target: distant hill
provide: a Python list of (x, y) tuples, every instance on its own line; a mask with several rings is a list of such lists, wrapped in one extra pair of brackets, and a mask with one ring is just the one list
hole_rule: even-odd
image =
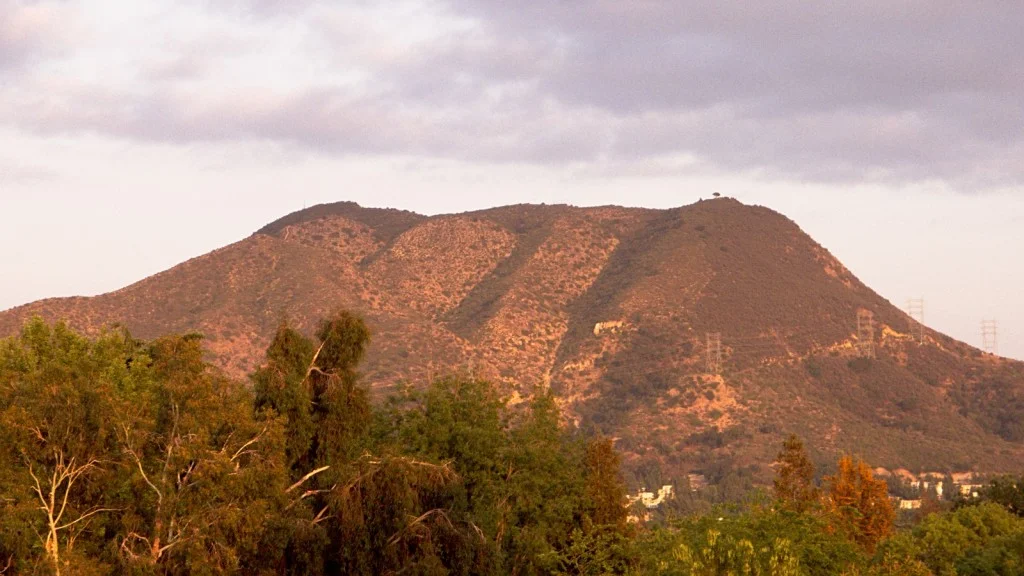
[[(921, 470), (1010, 470), (1024, 462), (1024, 364), (988, 355), (927, 328), (918, 342), (912, 319), (861, 283), (841, 263), (786, 218), (770, 210), (722, 198), (669, 210), (520, 205), (463, 214), (428, 217), (396, 210), (366, 209), (352, 203), (321, 205), (286, 216), (249, 237), (116, 292), (96, 297), (45, 300), (0, 313), (0, 335), (14, 334), (31, 315), (64, 319), (89, 332), (117, 322), (144, 339), (171, 332), (202, 332), (212, 356), (228, 372), (241, 376), (254, 369), (282, 317), (306, 329), (330, 310), (342, 307), (363, 313), (376, 334), (364, 375), (376, 390), (383, 390), (405, 380), (417, 383), (452, 367), (463, 367), (507, 384), (512, 393), (525, 393), (536, 385), (552, 386), (577, 424), (613, 434), (634, 467), (655, 466), (670, 471), (700, 469), (726, 462), (765, 475), (783, 434), (796, 431), (821, 455), (854, 450), (876, 465)], [(857, 312), (870, 311), (874, 316), (876, 359), (857, 359)], [(706, 374), (707, 333), (721, 333), (723, 373)]]

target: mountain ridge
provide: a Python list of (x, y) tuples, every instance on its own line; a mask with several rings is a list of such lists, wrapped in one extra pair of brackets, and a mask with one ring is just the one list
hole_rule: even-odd
[[(821, 452), (861, 451), (875, 462), (889, 466), (1006, 468), (1024, 453), (1024, 430), (1017, 422), (1024, 413), (1024, 363), (993, 357), (926, 327), (923, 342), (914, 340), (914, 320), (865, 285), (790, 219), (767, 208), (720, 197), (673, 209), (518, 205), (430, 217), (394, 209), (363, 208), (352, 202), (319, 205), (284, 216), (246, 238), (109, 294), (89, 298), (47, 299), (0, 313), (0, 335), (11, 335), (31, 315), (67, 319), (73, 327), (93, 332), (118, 322), (145, 339), (171, 332), (204, 332), (211, 357), (236, 377), (254, 370), (271, 335), (285, 316), (305, 331), (334, 308), (346, 308), (364, 315), (376, 334), (365, 369), (366, 380), (380, 393), (401, 382), (417, 383), (459, 365), (505, 384), (513, 394), (526, 394), (534, 386), (552, 386), (574, 422), (615, 435), (632, 464), (691, 470), (721, 459), (763, 470), (781, 432), (801, 432)], [(856, 314), (866, 309), (875, 315), (877, 359), (858, 360)], [(708, 333), (721, 333), (725, 366), (722, 375), (705, 373)]]

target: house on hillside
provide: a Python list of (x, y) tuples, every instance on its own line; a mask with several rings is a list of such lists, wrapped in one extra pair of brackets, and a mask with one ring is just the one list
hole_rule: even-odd
[(964, 485), (971, 485), (975, 478), (975, 474), (972, 472), (965, 472), (963, 473), (955, 473), (951, 474), (952, 479), (955, 484), (963, 486)]
[(921, 508), (923, 501), (918, 499), (919, 500), (915, 500), (899, 499), (899, 510), (917, 510)]
[(671, 485), (665, 485), (660, 488), (657, 493), (645, 491), (644, 489), (639, 490), (636, 496), (627, 497), (629, 506), (640, 503), (649, 510), (653, 510), (658, 509), (664, 502), (674, 499), (674, 487)]
[(965, 497), (974, 498), (978, 498), (981, 490), (985, 486), (980, 484), (960, 484), (959, 487), (959, 492), (961, 496)]
[(608, 321), (606, 322), (600, 322), (595, 325), (593, 332), (595, 336), (599, 336), (604, 332), (616, 333), (622, 330), (625, 325), (624, 321)]

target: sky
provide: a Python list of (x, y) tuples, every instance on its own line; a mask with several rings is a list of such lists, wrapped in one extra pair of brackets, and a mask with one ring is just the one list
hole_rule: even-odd
[(45, 297), (105, 293), (239, 239), (288, 212), (318, 203), (344, 200), (437, 214), (522, 202), (669, 207), (688, 204), (717, 192), (787, 214), (883, 296), (902, 308), (910, 297), (924, 297), (926, 324), (978, 346), (982, 319), (998, 320), (1000, 353), (1024, 359), (1024, 270), (1019, 253), (1024, 244), (1024, 34), (1024, 3), (993, 0), (970, 2), (903, 0), (845, 2), (642, 0), (410, 0), (323, 2), (312, 0), (0, 0), (0, 263), (0, 310)]

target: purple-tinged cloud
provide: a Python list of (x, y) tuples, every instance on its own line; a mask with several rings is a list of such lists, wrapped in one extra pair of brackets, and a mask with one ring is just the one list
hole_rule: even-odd
[(55, 16), (49, 5), (35, 2), (23, 2), (16, 0), (0, 0), (0, 73), (18, 68), (35, 58), (52, 49), (56, 38), (53, 32)]
[[(1024, 4), (985, 0), (973, 3), (870, 0), (856, 3), (655, 1), (583, 0), (577, 2), (477, 0), (424, 1), (420, 8), (442, 18), (474, 24), (397, 50), (405, 30), (395, 29), (390, 37), (351, 10), (319, 2), (286, 3), (272, 0), (239, 0), (226, 4), (240, 15), (236, 26), (279, 21), (281, 35), (295, 35), (294, 66), (322, 65), (325, 76), (265, 91), (241, 85), (227, 92), (217, 78), (227, 64), (212, 66), (222, 52), (181, 49), (179, 57), (157, 61), (134, 89), (96, 84), (71, 85), (56, 91), (39, 84), (8, 93), (0, 121), (43, 134), (90, 132), (128, 139), (179, 143), (244, 140), (278, 140), (327, 154), (444, 157), (468, 161), (643, 166), (667, 157), (689, 156), (702, 169), (757, 173), (771, 178), (850, 182), (943, 181), (966, 191), (1024, 184), (1024, 8)], [(358, 75), (357, 85), (336, 80), (334, 72)]]

